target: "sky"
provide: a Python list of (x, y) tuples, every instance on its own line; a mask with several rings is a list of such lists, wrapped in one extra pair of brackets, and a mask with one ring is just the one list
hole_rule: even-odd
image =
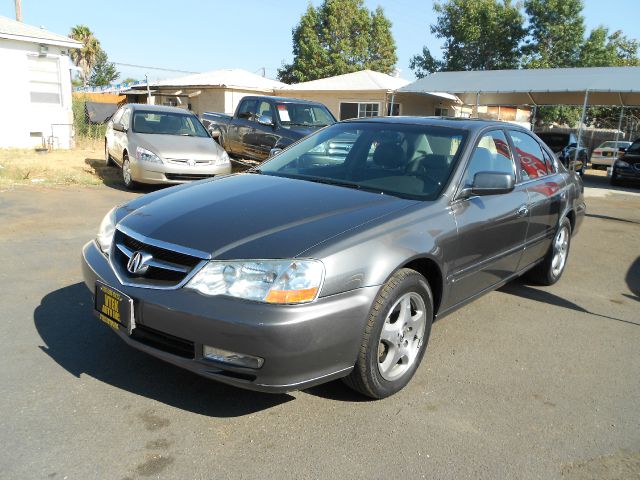
[[(261, 74), (264, 68), (267, 77), (276, 78), (278, 67), (292, 61), (292, 45), (291, 32), (308, 6), (308, 0), (182, 0), (178, 2), (162, 0), (110, 0), (106, 3), (87, 0), (22, 0), (23, 22), (61, 34), (68, 34), (72, 26), (84, 23), (93, 31), (112, 62), (137, 65), (145, 68), (117, 65), (122, 79), (131, 77), (142, 80), (147, 73), (151, 81), (185, 75), (181, 72), (156, 70), (148, 67), (164, 68), (193, 72), (202, 72), (225, 68), (240, 68)], [(422, 52), (423, 46), (427, 46), (435, 56), (439, 57), (442, 42), (429, 32), (429, 25), (435, 22), (432, 0), (364, 0), (370, 10), (381, 5), (392, 24), (392, 32), (396, 42), (400, 76), (409, 80), (415, 78), (409, 67), (411, 56)], [(612, 31), (620, 29), (628, 36), (638, 38), (640, 34), (637, 21), (640, 13), (640, 0), (585, 0), (584, 16), (587, 30), (603, 24)], [(0, 0), (0, 15), (15, 18), (14, 0)], [(323, 0), (311, 0), (316, 7)]]

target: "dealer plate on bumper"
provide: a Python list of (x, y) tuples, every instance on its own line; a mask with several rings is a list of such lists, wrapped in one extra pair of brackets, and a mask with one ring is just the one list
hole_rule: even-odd
[(95, 309), (98, 316), (102, 321), (116, 330), (123, 328), (127, 330), (130, 335), (135, 327), (133, 303), (133, 299), (121, 292), (97, 280), (95, 291)]

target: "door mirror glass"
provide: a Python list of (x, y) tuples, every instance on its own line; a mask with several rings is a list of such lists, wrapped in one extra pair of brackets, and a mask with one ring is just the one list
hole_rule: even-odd
[(271, 116), (267, 115), (260, 115), (257, 120), (259, 124), (267, 126), (273, 126), (273, 120)]
[(506, 173), (496, 172), (479, 172), (475, 174), (471, 190), (474, 195), (487, 195), (504, 194), (513, 191), (514, 187), (514, 179), (512, 175)]

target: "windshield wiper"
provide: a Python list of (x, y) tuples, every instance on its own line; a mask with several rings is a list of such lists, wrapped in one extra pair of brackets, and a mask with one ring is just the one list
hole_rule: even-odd
[(301, 176), (300, 179), (312, 181), (313, 182), (326, 184), (356, 189), (362, 189), (362, 186), (356, 183), (337, 180), (319, 177), (313, 177)]

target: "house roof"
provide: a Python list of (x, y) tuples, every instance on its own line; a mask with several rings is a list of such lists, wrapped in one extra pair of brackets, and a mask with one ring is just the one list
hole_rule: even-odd
[(439, 72), (427, 76), (401, 88), (398, 92), (407, 92), (420, 93), (432, 91), (443, 91), (457, 95), (467, 104), (475, 104), (477, 100), (483, 105), (582, 105), (587, 91), (590, 105), (640, 105), (640, 67), (594, 67), (585, 68), (530, 69), (514, 70)]
[(164, 80), (157, 82), (150, 82), (150, 86), (155, 87), (210, 87), (233, 88), (269, 92), (273, 91), (274, 89), (286, 86), (286, 84), (260, 76), (242, 69), (223, 69)]
[(68, 37), (51, 32), (44, 29), (13, 20), (7, 17), (0, 16), (0, 38), (42, 44), (53, 45), (74, 48), (81, 48), (83, 44)]
[(374, 91), (378, 90), (387, 91), (394, 91), (410, 83), (409, 81), (401, 78), (370, 70), (362, 70), (357, 72), (330, 77), (281, 87), (282, 90), (291, 91)]

